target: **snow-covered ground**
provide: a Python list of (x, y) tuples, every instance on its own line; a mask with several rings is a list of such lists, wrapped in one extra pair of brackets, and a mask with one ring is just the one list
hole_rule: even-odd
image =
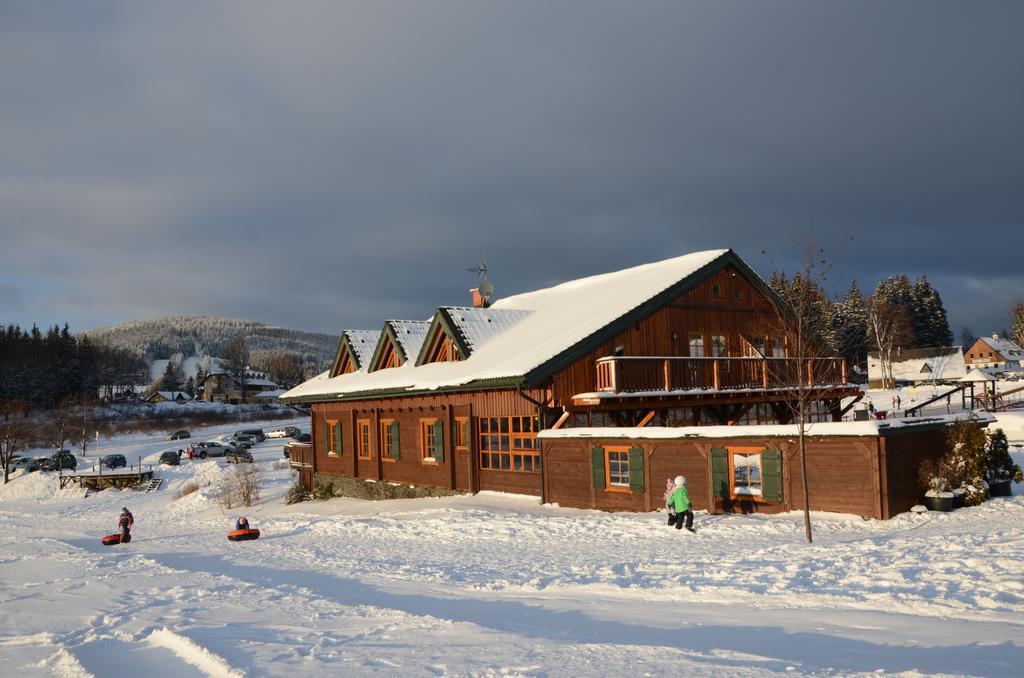
[[(219, 481), (231, 468), (218, 459), (160, 468), (165, 488), (153, 493), (109, 490), (83, 498), (79, 490), (58, 490), (55, 474), (24, 474), (0, 490), (0, 674), (7, 676), (368, 675), (732, 675), (904, 673), (1016, 676), (1024, 674), (1024, 497), (1018, 496), (947, 514), (906, 514), (885, 522), (832, 514), (814, 515), (815, 543), (804, 544), (801, 516), (696, 516), (697, 534), (668, 528), (662, 514), (617, 514), (542, 506), (532, 497), (486, 493), (464, 497), (373, 502), (343, 499), (286, 506), (281, 498), (294, 479), (280, 465), (282, 441), (268, 440), (253, 449), (266, 480), (262, 503), (244, 512), (264, 534), (258, 541), (233, 543), (224, 538), (239, 511), (224, 511), (213, 498)], [(137, 519), (131, 544), (105, 548), (98, 538), (113, 531), (121, 505), (130, 507)], [(137, 437), (119, 441), (116, 451), (145, 461), (170, 444)], [(201, 489), (176, 501), (173, 497), (190, 480)]]

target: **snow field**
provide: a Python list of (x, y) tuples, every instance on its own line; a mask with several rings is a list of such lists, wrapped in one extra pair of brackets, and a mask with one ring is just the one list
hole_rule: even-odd
[[(946, 514), (904, 515), (885, 522), (832, 514), (814, 515), (815, 543), (804, 544), (801, 516), (696, 516), (697, 535), (667, 528), (663, 514), (615, 514), (538, 505), (536, 498), (501, 494), (372, 502), (344, 499), (285, 506), (281, 499), (294, 478), (275, 466), (283, 441), (266, 441), (252, 450), (266, 478), (263, 503), (244, 512), (264, 536), (255, 542), (231, 543), (225, 538), (239, 512), (224, 512), (214, 499), (217, 483), (232, 468), (219, 459), (161, 468), (166, 488), (154, 493), (108, 490), (83, 499), (80, 491), (57, 491), (55, 474), (26, 474), (0, 490), (0, 670), (3, 675), (145, 676), (327, 675), (730, 675), (912, 673), (958, 675), (1020, 675), (1024, 587), (1024, 498), (1017, 496)], [(131, 544), (104, 548), (98, 538), (113, 531), (121, 505), (131, 508), (137, 520)], [(152, 455), (169, 444), (152, 440), (124, 445), (133, 454)], [(200, 490), (175, 501), (175, 492), (193, 480)]]

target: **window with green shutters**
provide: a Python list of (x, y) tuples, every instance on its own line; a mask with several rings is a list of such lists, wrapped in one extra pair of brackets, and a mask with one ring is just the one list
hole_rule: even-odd
[(400, 458), (400, 454), (398, 436), (398, 423), (391, 419), (380, 419), (380, 433), (381, 455), (382, 459), (392, 460), (396, 460)]
[(780, 502), (783, 500), (782, 455), (779, 450), (756, 447), (731, 447), (727, 448), (713, 448), (711, 456), (712, 468), (712, 495), (727, 498)]
[(420, 419), (420, 427), (421, 459), (428, 461), (444, 462), (444, 430), (443, 423), (437, 419)]
[(343, 450), (342, 427), (341, 422), (336, 422), (334, 426), (334, 439), (335, 443), (334, 450), (335, 454), (341, 455)]
[(320, 451), (322, 455), (327, 455), (329, 452), (330, 428), (330, 424), (326, 420), (323, 424), (319, 442), (320, 442)]
[(330, 456), (336, 456), (340, 453), (341, 447), (341, 427), (340, 422), (333, 420), (326, 420), (323, 430), (323, 447), (324, 453)]
[(593, 486), (597, 489), (618, 492), (643, 493), (645, 489), (644, 454), (642, 448), (631, 448), (623, 446), (612, 446), (606, 447), (594, 446), (592, 450), (592, 462)]
[(400, 459), (401, 454), (400, 443), (399, 426), (398, 422), (391, 422), (389, 428), (389, 445), (391, 457), (396, 460)]

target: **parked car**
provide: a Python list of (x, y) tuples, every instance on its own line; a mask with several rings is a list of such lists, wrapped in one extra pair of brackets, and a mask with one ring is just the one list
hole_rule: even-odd
[(252, 454), (248, 451), (244, 449), (235, 449), (226, 453), (225, 458), (228, 463), (253, 463), (254, 460)]
[(266, 438), (288, 438), (296, 436), (300, 434), (300, 428), (293, 426), (286, 426), (280, 428), (272, 429), (265, 434)]
[(293, 437), (289, 442), (284, 445), (283, 452), (283, 456), (286, 458), (290, 458), (292, 445), (301, 444), (311, 444), (311, 435), (307, 433), (300, 433)]
[(225, 456), (227, 452), (234, 449), (224, 443), (216, 441), (207, 441), (193, 444), (193, 454), (203, 460), (208, 457)]
[(40, 463), (39, 470), (52, 471), (60, 469), (69, 469), (73, 470), (77, 468), (77, 458), (68, 450), (59, 450), (49, 457)]
[(191, 438), (190, 432), (186, 430), (179, 430), (167, 436), (166, 440), (170, 441), (172, 440), (187, 439)]
[(177, 450), (168, 450), (161, 453), (159, 459), (159, 463), (162, 465), (180, 465), (180, 458)]
[(263, 442), (267, 438), (263, 430), (258, 428), (252, 429), (246, 429), (239, 431), (239, 433), (252, 436), (255, 440), (255, 442), (259, 443)]
[(229, 442), (236, 444), (245, 444), (251, 447), (258, 442), (254, 436), (240, 432), (236, 432), (230, 437)]
[(120, 454), (112, 454), (102, 457), (100, 462), (102, 467), (112, 469), (127, 467), (127, 462), (125, 456)]
[(12, 471), (23, 470), (28, 473), (34, 472), (40, 470), (41, 461), (38, 459), (27, 457), (14, 457), (9, 462), (9, 470)]

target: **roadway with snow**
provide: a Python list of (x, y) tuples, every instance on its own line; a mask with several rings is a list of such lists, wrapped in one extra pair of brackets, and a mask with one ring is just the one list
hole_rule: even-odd
[[(1017, 496), (946, 514), (905, 514), (886, 522), (834, 514), (814, 515), (815, 543), (805, 544), (801, 516), (696, 516), (697, 535), (666, 527), (663, 514), (615, 514), (539, 505), (535, 498), (500, 494), (371, 502), (346, 498), (284, 506), (283, 495), (294, 480), (280, 462), (282, 441), (267, 440), (252, 450), (265, 479), (263, 501), (245, 513), (264, 535), (257, 541), (232, 543), (225, 538), (239, 512), (223, 510), (215, 499), (217, 485), (232, 468), (219, 459), (160, 468), (164, 489), (151, 493), (109, 490), (83, 498), (81, 490), (57, 490), (56, 474), (22, 474), (0, 490), (0, 667), (2, 675), (118, 676), (365, 675), (736, 675), (888, 673), (1017, 676), (1024, 671), (1024, 497)], [(138, 436), (117, 441), (116, 451), (147, 462), (175, 444)], [(98, 538), (113, 531), (121, 505), (131, 508), (137, 520), (131, 544), (104, 548)], [(174, 495), (191, 480), (200, 490), (175, 501)]]

